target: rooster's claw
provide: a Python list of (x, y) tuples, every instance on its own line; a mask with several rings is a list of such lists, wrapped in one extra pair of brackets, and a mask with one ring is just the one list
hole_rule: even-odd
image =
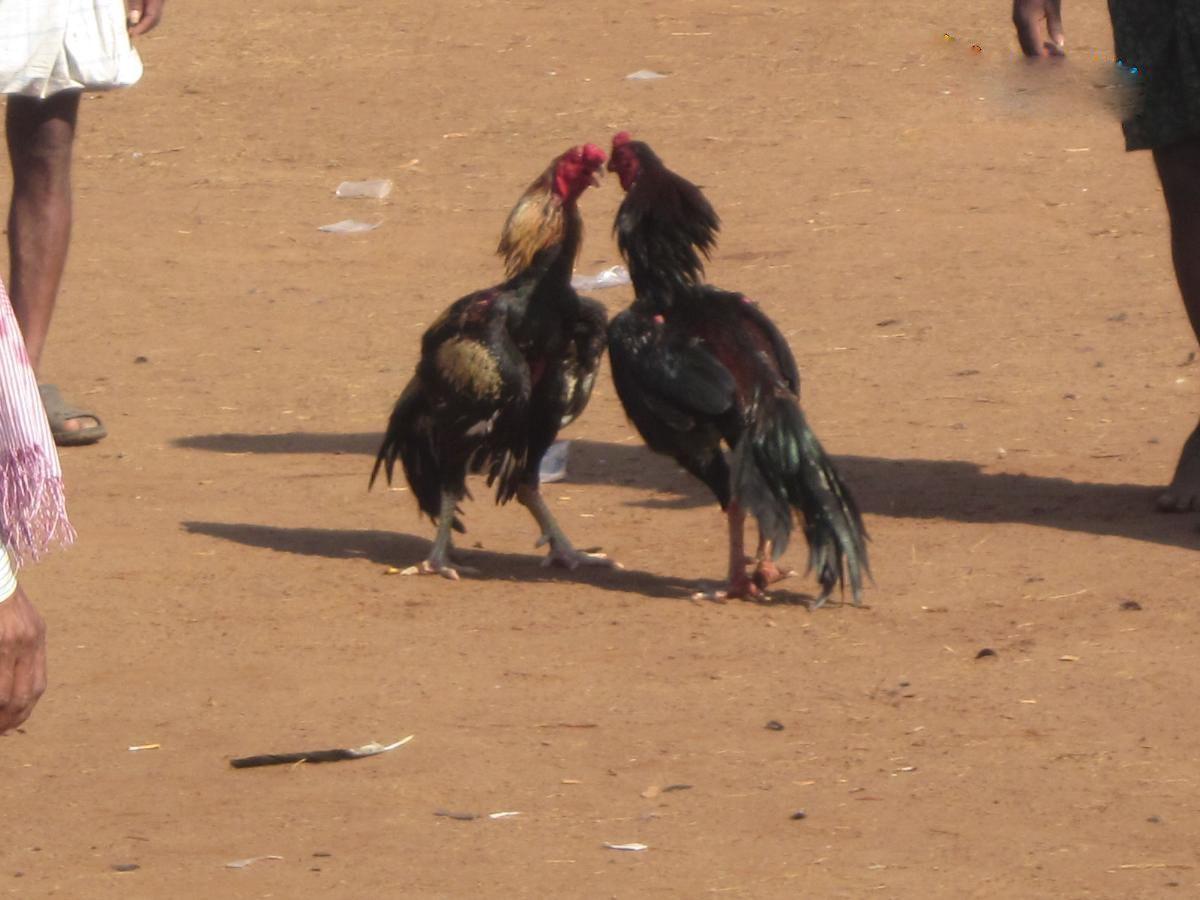
[(795, 575), (795, 570), (781, 568), (773, 562), (767, 560), (763, 560), (758, 562), (752, 577), (753, 583), (759, 588), (765, 591), (768, 586)]
[(550, 552), (541, 563), (542, 567), (558, 566), (573, 571), (581, 565), (588, 566), (597, 566), (621, 569), (623, 566), (603, 553), (589, 553), (572, 549), (566, 550), (552, 548)]
[(759, 601), (770, 599), (769, 597), (756, 581), (749, 578), (744, 577), (731, 582), (723, 588), (717, 590), (696, 592), (692, 596), (692, 600), (705, 600), (721, 602), (732, 599), (739, 599)]
[(427, 559), (417, 565), (409, 566), (399, 573), (406, 576), (415, 575), (431, 575), (435, 574), (454, 581), (460, 580), (460, 573), (469, 574), (477, 574), (478, 570), (464, 566), (455, 566), (450, 564)]

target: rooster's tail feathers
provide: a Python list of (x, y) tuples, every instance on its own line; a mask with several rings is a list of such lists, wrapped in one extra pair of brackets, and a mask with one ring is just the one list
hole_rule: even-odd
[(866, 531), (856, 503), (808, 423), (793, 395), (781, 392), (759, 400), (755, 416), (733, 452), (733, 483), (736, 498), (757, 518), (763, 537), (771, 541), (776, 557), (786, 549), (792, 525), (791, 508), (802, 513), (809, 552), (809, 569), (816, 572), (822, 586), (822, 603), (837, 585), (844, 585), (848, 577), (855, 604), (860, 602), (864, 572), (869, 575)]
[[(444, 478), (433, 441), (432, 422), (427, 397), (418, 377), (414, 377), (404, 389), (393, 410), (371, 474), (369, 488), (373, 486), (382, 469), (389, 485), (393, 480), (395, 465), (399, 459), (411, 490), (418, 501), (419, 510), (436, 522), (440, 512)], [(466, 531), (457, 515), (452, 526), (459, 532)]]

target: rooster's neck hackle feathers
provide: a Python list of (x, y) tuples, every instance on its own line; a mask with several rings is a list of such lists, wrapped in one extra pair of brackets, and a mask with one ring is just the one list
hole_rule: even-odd
[(511, 278), (532, 265), (538, 253), (563, 241), (567, 231), (567, 215), (562, 199), (552, 190), (554, 169), (550, 169), (535, 181), (518, 201), (510, 213), (503, 229), (497, 252), (504, 259), (507, 278)]
[(666, 282), (688, 285), (701, 284), (704, 273), (704, 263), (717, 243), (720, 221), (714, 209), (697, 186), (667, 168), (648, 146), (638, 141), (626, 145), (638, 156), (638, 173), (620, 208), (614, 227), (619, 247), (629, 264), (635, 285), (641, 280), (646, 283)]

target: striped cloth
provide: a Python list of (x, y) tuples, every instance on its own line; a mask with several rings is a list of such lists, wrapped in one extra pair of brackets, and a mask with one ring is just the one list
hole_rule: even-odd
[(43, 98), (66, 89), (104, 89), (133, 85), (142, 75), (142, 64), (128, 37), (124, 0), (0, 0), (0, 93), (25, 95)]
[(4, 286), (0, 282), (0, 538), (18, 562), (34, 559), (55, 544), (69, 545), (75, 535), (67, 517), (62, 473), (35, 377), (29, 362), (23, 338)]

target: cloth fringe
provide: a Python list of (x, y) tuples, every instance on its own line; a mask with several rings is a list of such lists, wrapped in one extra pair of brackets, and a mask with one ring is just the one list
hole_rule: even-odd
[(55, 546), (67, 546), (75, 540), (76, 534), (68, 519), (63, 479), (57, 467), (39, 447), (26, 447), (0, 451), (0, 535), (18, 563), (35, 561)]

